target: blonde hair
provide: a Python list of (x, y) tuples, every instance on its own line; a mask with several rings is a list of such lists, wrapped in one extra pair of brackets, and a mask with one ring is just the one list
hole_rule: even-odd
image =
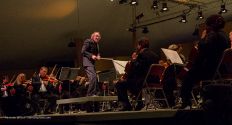
[(97, 34), (101, 35), (100, 34), (100, 32), (93, 32), (91, 35), (91, 39), (93, 39), (93, 37)]
[(18, 74), (14, 83), (20, 85), (18, 84), (22, 84), (22, 77), (26, 78), (25, 77), (27, 76), (23, 73), (19, 73), (21, 74)]

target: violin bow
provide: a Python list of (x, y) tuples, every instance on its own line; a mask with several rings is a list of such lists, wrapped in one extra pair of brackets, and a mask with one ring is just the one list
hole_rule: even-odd
[(9, 83), (10, 83), (14, 80), (15, 76), (15, 74), (14, 74), (11, 79)]
[(54, 72), (56, 68), (57, 64), (56, 63), (54, 67), (53, 67), (52, 71), (49, 76), (51, 76)]

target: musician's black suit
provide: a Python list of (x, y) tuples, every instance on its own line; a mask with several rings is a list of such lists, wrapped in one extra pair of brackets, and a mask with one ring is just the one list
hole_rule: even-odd
[[(32, 77), (32, 81), (33, 91), (31, 97), (32, 95), (32, 100), (33, 104), (35, 104), (37, 112), (38, 113), (40, 113), (43, 107), (41, 107), (40, 102), (41, 99), (47, 99), (48, 103), (49, 104), (43, 104), (46, 106), (44, 110), (45, 110), (44, 113), (47, 114), (51, 113), (51, 112), (55, 111), (56, 105), (56, 101), (58, 98), (58, 97), (54, 92), (54, 87), (51, 83), (47, 82), (49, 83), (46, 85), (45, 84), (46, 91), (40, 91), (42, 83), (43, 78), (38, 74)], [(51, 111), (48, 111), (49, 110)]]
[(143, 106), (141, 93), (139, 96), (140, 91), (141, 91), (143, 86), (143, 82), (151, 64), (157, 64), (159, 59), (158, 55), (146, 48), (140, 53), (139, 53), (135, 61), (132, 61), (131, 64), (130, 71), (129, 71), (127, 79), (123, 81), (119, 81), (116, 85), (117, 92), (118, 96), (118, 100), (121, 106), (122, 106), (120, 110), (124, 111), (125, 110), (131, 110), (132, 108), (128, 98), (127, 90), (129, 90), (134, 96), (138, 97), (138, 99), (137, 106), (135, 110), (140, 110)]
[(86, 39), (84, 42), (84, 43), (82, 47), (82, 51), (81, 51), (83, 58), (83, 66), (87, 74), (89, 81), (89, 85), (87, 93), (87, 96), (91, 96), (96, 95), (98, 94), (99, 88), (97, 82), (97, 78), (95, 66), (94, 63), (95, 65), (95, 60), (92, 59), (92, 55), (96, 55), (96, 57), (99, 53), (98, 44), (91, 39)]
[(210, 31), (205, 39), (200, 40), (199, 44), (198, 45), (198, 54), (195, 60), (192, 65), (192, 67), (188, 72), (186, 76), (183, 81), (181, 92), (182, 102), (183, 100), (183, 105), (181, 106), (185, 107), (187, 105), (191, 105), (191, 91), (195, 83), (197, 83), (201, 80), (209, 80), (213, 78), (216, 71), (216, 69), (219, 63), (223, 53), (226, 48), (229, 48), (230, 44), (229, 43), (228, 37), (226, 35), (223, 31)]

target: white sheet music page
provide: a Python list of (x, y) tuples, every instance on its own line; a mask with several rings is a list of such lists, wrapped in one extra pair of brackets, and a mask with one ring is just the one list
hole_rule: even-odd
[(178, 53), (176, 51), (168, 49), (162, 48), (161, 49), (164, 53), (167, 58), (168, 59), (172, 62), (170, 63), (176, 64), (174, 63), (179, 64), (183, 64), (183, 62), (180, 57)]
[(113, 62), (115, 69), (118, 74), (125, 74), (125, 68), (128, 61), (127, 61), (113, 60)]

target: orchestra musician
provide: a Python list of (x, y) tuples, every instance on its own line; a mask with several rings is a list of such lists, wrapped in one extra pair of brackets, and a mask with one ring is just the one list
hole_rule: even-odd
[[(98, 44), (101, 38), (101, 36), (99, 32), (93, 32), (90, 39), (86, 39), (83, 44), (81, 52), (82, 54), (83, 62), (83, 66), (86, 73), (88, 77), (88, 85), (87, 96), (94, 96), (98, 95), (100, 90), (99, 86), (97, 82), (97, 76), (95, 66), (95, 61), (100, 59), (99, 47)], [(99, 111), (99, 105), (96, 101), (93, 105), (94, 105), (94, 111), (97, 112)], [(87, 104), (87, 112), (91, 112), (92, 109), (93, 111), (92, 105), (93, 104)]]
[(228, 38), (224, 32), (222, 30), (224, 27), (225, 23), (224, 18), (220, 15), (211, 15), (211, 16), (207, 18), (205, 23), (206, 25), (206, 29), (202, 32), (200, 42), (199, 40), (198, 47), (198, 54), (196, 58), (191, 67), (187, 73), (184, 79), (182, 84), (180, 96), (182, 99), (182, 104), (178, 108), (184, 109), (188, 109), (191, 108), (191, 92), (194, 85), (195, 84), (200, 82), (200, 80), (209, 80), (213, 78), (215, 72), (223, 53), (225, 49), (230, 47)]
[(137, 99), (138, 97), (136, 108), (135, 106), (135, 110), (140, 110), (143, 108), (142, 95), (138, 93), (142, 92), (141, 91), (143, 86), (143, 82), (151, 64), (155, 63), (157, 64), (159, 59), (158, 55), (153, 52), (149, 49), (149, 39), (144, 37), (138, 40), (137, 48), (136, 52), (132, 54), (132, 59), (128, 62), (130, 63), (130, 67), (127, 69), (125, 69), (127, 73), (126, 77), (122, 77), (122, 79), (117, 82), (115, 86), (117, 90), (118, 99), (119, 105), (120, 106), (118, 110), (121, 111), (128, 111), (132, 110), (132, 107), (129, 101), (127, 91), (128, 89)]
[(0, 92), (2, 98), (3, 97), (7, 97), (8, 95), (7, 90), (7, 86), (9, 83), (9, 77), (7, 76), (3, 76), (1, 84), (1, 94)]
[(4, 113), (4, 109), (7, 109), (5, 108), (7, 104), (6, 101), (6, 97), (8, 97), (7, 88), (7, 86), (6, 86), (9, 82), (9, 78), (6, 74), (5, 76), (3, 76), (1, 80), (2, 80), (0, 84), (1, 89), (0, 94), (0, 117), (2, 115), (3, 117)]
[(49, 80), (51, 79), (48, 74), (47, 76), (48, 70), (48, 68), (44, 66), (42, 66), (39, 71), (39, 73), (34, 75), (32, 78), (32, 84), (33, 88), (32, 95), (32, 101), (39, 105), (37, 105), (37, 113), (39, 114), (41, 113), (40, 100), (43, 99), (47, 99), (48, 102), (48, 106), (46, 107), (44, 112), (45, 114), (49, 114), (55, 111), (56, 105), (56, 101), (58, 97), (54, 92), (54, 88), (55, 90), (53, 83), (50, 81)]
[(26, 93), (26, 75), (23, 73), (19, 73), (16, 78), (14, 82), (11, 84), (13, 85), (8, 87), (9, 98), (8, 102), (9, 108), (15, 113), (12, 115), (27, 115), (25, 114), (26, 112), (25, 108), (27, 98)]
[[(168, 59), (166, 62), (163, 62), (164, 67), (166, 68), (163, 74), (163, 78), (161, 82), (162, 82), (165, 95), (166, 95), (167, 100), (170, 107), (174, 107), (176, 104), (176, 98), (174, 94), (174, 90), (176, 90), (180, 83), (181, 82), (180, 79), (177, 78), (177, 74), (178, 76), (180, 72), (183, 67), (183, 65), (176, 64), (172, 64)], [(169, 45), (168, 49), (176, 51), (180, 57), (183, 62), (184, 64), (186, 60), (184, 55), (182, 53), (183, 48), (181, 44), (172, 44), (170, 45)], [(158, 62), (161, 63), (161, 60)]]
[(87, 93), (87, 97), (88, 96), (98, 95), (97, 94), (99, 90), (99, 87), (97, 83), (97, 77), (95, 67), (95, 61), (100, 59), (100, 56), (98, 44), (101, 38), (101, 36), (99, 32), (95, 32), (91, 34), (91, 38), (90, 39), (86, 39), (83, 44), (81, 54), (82, 52), (83, 60), (83, 66), (87, 75), (89, 80), (89, 84)]

